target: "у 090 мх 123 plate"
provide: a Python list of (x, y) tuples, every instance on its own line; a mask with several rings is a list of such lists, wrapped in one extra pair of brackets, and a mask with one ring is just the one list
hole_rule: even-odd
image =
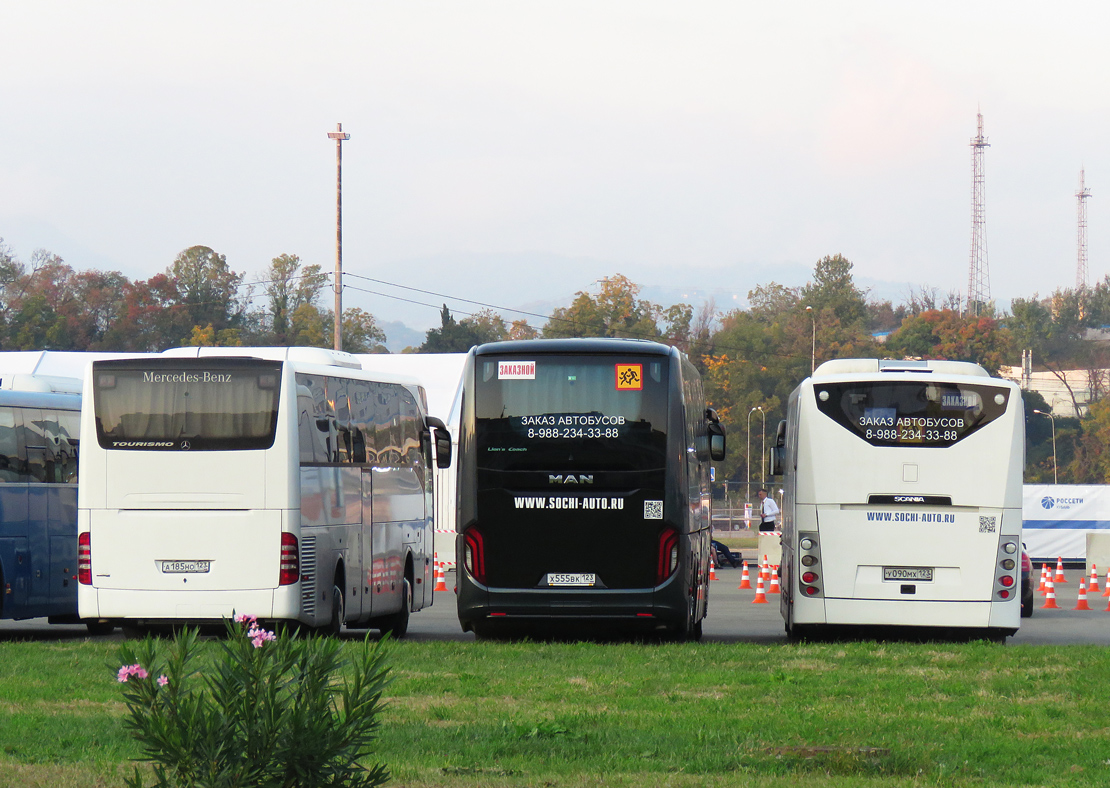
[(883, 577), (884, 581), (892, 581), (899, 582), (904, 581), (931, 582), (933, 579), (934, 571), (934, 567), (883, 567)]

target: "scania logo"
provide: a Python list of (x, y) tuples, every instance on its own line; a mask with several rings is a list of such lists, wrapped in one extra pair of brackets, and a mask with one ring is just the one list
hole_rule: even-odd
[(1052, 509), (1055, 504), (1055, 500), (1050, 496), (1046, 496), (1042, 498), (1041, 503), (1042, 507), (1046, 509)]
[(188, 440), (183, 440), (180, 445), (180, 449), (186, 451), (191, 449), (191, 442)]
[(926, 499), (922, 496), (894, 496), (894, 501), (902, 503), (924, 503)]
[(549, 484), (593, 484), (594, 479), (593, 475), (580, 474), (554, 475), (548, 475)]

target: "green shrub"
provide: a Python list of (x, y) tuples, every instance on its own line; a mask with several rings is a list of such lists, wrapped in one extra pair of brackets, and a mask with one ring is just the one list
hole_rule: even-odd
[[(384, 764), (362, 765), (376, 736), (382, 693), (387, 681), (384, 643), (366, 640), (352, 658), (344, 655), (341, 643), (329, 637), (276, 635), (259, 627), (253, 618), (238, 616), (227, 623), (227, 639), (204, 648), (195, 629), (185, 629), (168, 642), (152, 638), (120, 646), (121, 667), (117, 674), (127, 707), (126, 725), (139, 742), (145, 760), (152, 764), (157, 788), (313, 788), (331, 786), (366, 788), (383, 784), (389, 778)], [(134, 788), (144, 786), (138, 766), (127, 783)]]

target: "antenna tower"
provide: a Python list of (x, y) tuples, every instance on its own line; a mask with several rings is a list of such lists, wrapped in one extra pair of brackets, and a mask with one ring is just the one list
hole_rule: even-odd
[(1085, 187), (1084, 180), (1085, 170), (1081, 169), (1080, 175), (1079, 188), (1076, 194), (1078, 205), (1078, 253), (1076, 287), (1077, 291), (1083, 291), (1088, 285), (1088, 259), (1087, 236), (1087, 216), (1086, 201), (1091, 195), (1090, 189)]
[(978, 113), (977, 136), (971, 139), (972, 155), (972, 224), (969, 275), (966, 309), (966, 314), (977, 316), (990, 299), (990, 293), (985, 226), (984, 149), (990, 145), (983, 133), (983, 115)]

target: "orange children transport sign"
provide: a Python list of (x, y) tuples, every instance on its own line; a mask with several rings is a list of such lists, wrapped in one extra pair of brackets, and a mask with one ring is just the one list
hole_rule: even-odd
[(642, 364), (615, 364), (616, 390), (636, 390), (638, 391), (643, 389)]

